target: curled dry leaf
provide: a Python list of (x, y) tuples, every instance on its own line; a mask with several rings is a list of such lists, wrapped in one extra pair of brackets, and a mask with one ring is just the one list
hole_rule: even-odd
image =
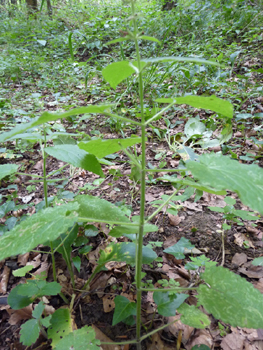
[(168, 323), (175, 321), (177, 321), (166, 328), (177, 338), (178, 336), (179, 331), (182, 331), (182, 344), (185, 345), (191, 336), (194, 330), (194, 328), (184, 324), (180, 321), (180, 317), (181, 316), (177, 315), (168, 318)]
[(199, 345), (202, 344), (206, 345), (210, 348), (212, 348), (213, 343), (213, 339), (210, 333), (204, 329), (197, 329), (196, 331), (191, 337), (189, 341), (185, 346), (185, 347), (187, 350), (191, 350), (195, 345)]
[(168, 212), (169, 221), (170, 225), (174, 226), (178, 226), (180, 224), (181, 220), (181, 218), (177, 215), (173, 215), (169, 213)]
[(11, 270), (9, 267), (5, 266), (3, 271), (1, 280), (0, 285), (0, 291), (1, 293), (6, 294), (7, 290), (7, 287), (8, 283)]
[(17, 261), (18, 265), (23, 266), (25, 266), (27, 264), (29, 257), (30, 253), (28, 252), (29, 253), (22, 254), (18, 256)]
[(240, 334), (232, 333), (227, 335), (222, 339), (221, 346), (223, 350), (243, 350), (244, 340), (244, 339)]

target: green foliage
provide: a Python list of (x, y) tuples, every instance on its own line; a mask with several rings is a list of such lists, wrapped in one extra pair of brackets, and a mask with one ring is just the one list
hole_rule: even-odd
[(0, 165), (0, 180), (7, 176), (8, 176), (16, 172), (19, 166), (14, 164), (3, 164), (5, 165)]
[(204, 273), (201, 276), (205, 283), (198, 288), (198, 301), (199, 305), (203, 305), (208, 312), (213, 314), (215, 318), (220, 319), (224, 322), (236, 326), (250, 328), (257, 328), (263, 326), (263, 296), (253, 285), (244, 279), (230, 271), (221, 267), (211, 267), (206, 269)]
[(70, 350), (74, 349), (83, 350), (89, 349), (90, 350), (99, 350), (100, 348), (100, 341), (95, 338), (95, 332), (92, 327), (85, 326), (80, 329), (74, 331), (64, 336), (63, 334), (63, 338), (56, 344), (55, 350)]
[(176, 244), (164, 250), (165, 253), (173, 255), (176, 259), (182, 259), (186, 256), (184, 254), (185, 248), (186, 248), (190, 250), (194, 248), (194, 245), (191, 244), (189, 240), (182, 237)]
[(208, 316), (202, 312), (196, 307), (193, 305), (189, 305), (185, 303), (183, 303), (177, 310), (181, 315), (180, 319), (182, 323), (198, 329), (203, 329), (209, 326), (210, 324), (210, 320)]
[(114, 300), (116, 306), (114, 312), (112, 324), (113, 326), (122, 321), (130, 325), (131, 325), (135, 323), (133, 316), (136, 316), (136, 304), (133, 302), (129, 301), (126, 297), (122, 296), (116, 296)]
[(61, 341), (61, 339), (74, 331), (72, 326), (70, 310), (67, 308), (60, 308), (53, 313), (50, 321), (50, 325), (47, 333), (49, 338), (53, 339), (51, 344), (53, 348), (55, 346)]
[(153, 297), (155, 303), (156, 303), (158, 311), (159, 314), (166, 317), (173, 316), (175, 316), (176, 312), (176, 311), (179, 307), (185, 300), (188, 296), (187, 294), (177, 294), (169, 292), (154, 292)]

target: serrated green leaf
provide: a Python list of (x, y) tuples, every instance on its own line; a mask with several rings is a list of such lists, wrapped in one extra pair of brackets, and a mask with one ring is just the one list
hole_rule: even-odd
[(197, 308), (193, 305), (189, 305), (185, 303), (184, 303), (177, 309), (178, 313), (182, 314), (180, 319), (182, 323), (190, 326), (190, 327), (202, 329), (203, 329), (210, 325), (210, 321), (207, 315), (202, 312)]
[(185, 257), (184, 252), (185, 248), (192, 249), (194, 248), (194, 245), (191, 244), (189, 240), (183, 237), (176, 243), (176, 244), (164, 250), (165, 253), (173, 255), (176, 259), (182, 259)]
[(131, 66), (129, 61), (118, 61), (120, 62), (116, 62), (112, 63), (106, 67), (102, 70), (102, 74), (105, 80), (110, 84), (112, 88), (116, 89), (117, 85), (130, 76), (135, 73), (135, 70)]
[(155, 302), (158, 308), (158, 313), (163, 316), (167, 317), (171, 316), (175, 316), (177, 308), (181, 305), (188, 296), (187, 294), (176, 294), (168, 292), (154, 292), (153, 295), (154, 302)]
[(79, 219), (88, 222), (119, 222), (124, 223), (130, 222), (129, 220), (120, 209), (113, 204), (103, 199), (102, 199), (88, 195), (80, 195), (75, 197), (74, 202), (78, 203), (79, 207), (78, 211)]
[(245, 279), (222, 267), (211, 267), (206, 269), (204, 273), (200, 276), (207, 283), (200, 286), (198, 290), (198, 304), (204, 306), (206, 310), (216, 318), (235, 327), (242, 327), (258, 329), (259, 328), (263, 328), (263, 295), (250, 283), (245, 280)]
[(126, 297), (122, 296), (116, 296), (114, 300), (115, 304), (115, 308), (113, 318), (112, 324), (113, 326), (131, 316), (136, 316), (136, 303), (129, 301)]
[(27, 130), (40, 125), (44, 123), (68, 117), (82, 114), (95, 113), (102, 113), (112, 107), (116, 105), (112, 104), (108, 104), (106, 105), (93, 105), (86, 107), (81, 107), (73, 109), (63, 113), (56, 113), (44, 112), (40, 117), (36, 118), (29, 122), (18, 125), (14, 128), (7, 132), (0, 134), (0, 143), (3, 142), (16, 135), (22, 133)]
[(78, 145), (79, 148), (94, 155), (98, 158), (102, 158), (108, 155), (119, 151), (123, 149), (134, 145), (134, 144), (141, 143), (141, 138), (137, 137), (131, 137), (133, 138), (119, 139), (115, 139), (103, 140), (101, 139), (93, 140), (86, 142), (80, 142)]
[(252, 262), (252, 265), (257, 266), (263, 266), (263, 257), (257, 257), (259, 258), (255, 258)]
[(40, 319), (45, 308), (45, 306), (43, 302), (44, 301), (40, 301), (35, 307), (32, 313), (32, 316), (37, 319)]
[(101, 166), (97, 158), (92, 154), (90, 154), (85, 151), (81, 149), (76, 145), (69, 145), (63, 144), (65, 145), (59, 145), (45, 148), (45, 152), (52, 156), (56, 158), (72, 165), (94, 173), (104, 178), (103, 170), (102, 172)]
[(24, 254), (34, 248), (38, 245), (56, 239), (61, 234), (66, 231), (69, 226), (72, 226), (77, 219), (77, 215), (74, 211), (79, 208), (77, 203), (70, 203), (52, 208), (48, 208), (43, 210), (23, 221), (18, 225), (14, 227), (11, 231), (0, 237), (0, 260), (13, 255)]
[(55, 282), (51, 282), (47, 283), (47, 281), (44, 286), (39, 290), (37, 294), (38, 296), (39, 297), (52, 295), (56, 295), (60, 293), (62, 287), (59, 283)]
[(20, 340), (25, 346), (29, 346), (36, 342), (37, 338), (38, 340), (40, 329), (37, 319), (30, 319), (21, 326), (20, 335)]
[(96, 337), (95, 332), (92, 327), (85, 326), (80, 329), (74, 331), (66, 335), (57, 343), (55, 349), (53, 350), (100, 350), (100, 342)]
[[(139, 231), (139, 225), (138, 227), (134, 226), (130, 226), (120, 225), (122, 226), (117, 226), (112, 229), (109, 233), (110, 236), (115, 237), (117, 238), (127, 234), (137, 234)], [(146, 223), (144, 226), (144, 234), (148, 233), (149, 232), (153, 232), (158, 231), (158, 226)]]
[[(100, 265), (104, 265), (110, 261), (119, 261), (123, 262), (124, 261), (128, 264), (135, 265), (136, 257), (136, 244), (128, 242), (123, 242), (115, 244), (113, 243), (106, 247), (106, 249), (102, 251), (98, 263)], [(142, 264), (149, 264), (157, 258), (156, 253), (150, 248), (144, 246), (142, 250)]]
[(19, 165), (13, 164), (3, 164), (5, 165), (0, 165), (0, 180), (7, 176), (8, 176), (16, 172), (19, 167)]
[(55, 311), (50, 321), (50, 326), (48, 329), (48, 338), (53, 340), (52, 341), (52, 348), (64, 337), (73, 331), (72, 327), (70, 311), (68, 308), (63, 308)]
[(8, 296), (8, 303), (12, 309), (17, 310), (21, 309), (31, 304), (33, 300), (33, 299), (30, 294), (30, 296), (25, 295), (21, 295), (20, 292), (24, 287), (22, 286), (25, 286), (21, 284), (12, 289)]
[(191, 171), (192, 175), (199, 180), (201, 184), (214, 187), (215, 189), (220, 190), (227, 189), (237, 193), (243, 203), (253, 209), (263, 214), (263, 169), (255, 165), (248, 165), (242, 164), (235, 160), (229, 158), (229, 157), (216, 153), (217, 154), (204, 154), (199, 157), (199, 162), (190, 161), (186, 163), (186, 168)]

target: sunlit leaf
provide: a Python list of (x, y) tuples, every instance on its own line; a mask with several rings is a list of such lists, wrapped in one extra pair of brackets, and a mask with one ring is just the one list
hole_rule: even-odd
[(202, 312), (197, 308), (193, 305), (189, 305), (185, 303), (184, 303), (177, 309), (178, 313), (182, 314), (180, 319), (182, 323), (183, 323), (190, 326), (190, 327), (202, 329), (206, 328), (210, 323), (210, 321), (207, 315)]
[(63, 337), (59, 342), (58, 341), (54, 350), (100, 350), (100, 345), (99, 347), (100, 342), (96, 337), (95, 332), (92, 327), (85, 326), (68, 334), (64, 336)]
[(206, 269), (204, 273), (201, 276), (205, 283), (198, 288), (198, 301), (199, 305), (203, 305), (207, 311), (213, 315), (217, 319), (230, 324), (234, 327), (242, 327), (258, 329), (259, 328), (263, 328), (263, 296), (258, 289), (254, 288), (254, 286), (245, 279), (222, 267), (211, 267)]
[(13, 164), (3, 164), (5, 165), (0, 165), (0, 180), (7, 176), (8, 176), (16, 172), (19, 167), (19, 165)]

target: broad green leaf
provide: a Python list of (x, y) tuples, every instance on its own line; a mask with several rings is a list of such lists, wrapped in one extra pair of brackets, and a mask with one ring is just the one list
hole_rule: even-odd
[(51, 147), (45, 148), (45, 152), (54, 157), (58, 159), (73, 165), (73, 166), (78, 167), (83, 169), (94, 173), (104, 178), (104, 175), (99, 162), (96, 157), (92, 154), (90, 154), (85, 151), (81, 149), (76, 145), (63, 144), (65, 145), (58, 145)]
[(206, 64), (211, 65), (220, 66), (220, 64), (216, 62), (211, 61), (207, 61), (207, 60), (194, 57), (182, 57), (172, 56), (169, 56), (165, 57), (159, 57), (155, 58), (143, 59), (143, 62), (150, 63), (172, 62), (182, 62), (189, 63)]
[(23, 267), (13, 271), (13, 275), (16, 277), (24, 277), (27, 273), (33, 269), (34, 269), (34, 266), (30, 265), (27, 265)]
[(185, 125), (185, 127), (184, 131), (188, 139), (195, 135), (201, 135), (205, 132), (206, 128), (206, 126), (201, 122), (198, 119), (194, 118), (190, 118)]
[(180, 319), (182, 323), (190, 326), (190, 327), (202, 329), (203, 329), (210, 325), (210, 321), (207, 315), (202, 312), (197, 308), (193, 305), (189, 305), (185, 303), (184, 303), (177, 309), (178, 313), (182, 314)]
[(5, 141), (16, 135), (24, 132), (27, 130), (40, 125), (47, 122), (53, 121), (64, 118), (81, 114), (92, 113), (102, 113), (112, 107), (116, 105), (113, 104), (109, 104), (105, 105), (93, 105), (86, 107), (81, 107), (73, 109), (63, 113), (56, 113), (44, 112), (40, 117), (36, 118), (29, 122), (18, 125), (14, 128), (7, 132), (0, 134), (0, 143)]
[(104, 222), (108, 223), (109, 222), (126, 223), (130, 222), (128, 218), (124, 215), (122, 210), (113, 204), (103, 199), (102, 199), (88, 195), (80, 195), (75, 197), (74, 202), (79, 204), (78, 214), (79, 216), (79, 221), (94, 222)]
[(80, 329), (74, 331), (66, 335), (57, 343), (55, 348), (53, 349), (56, 350), (100, 350), (100, 342), (96, 337), (95, 331), (94, 331), (92, 327), (86, 326), (85, 326)]
[(263, 266), (263, 257), (257, 257), (259, 258), (255, 258), (252, 262), (252, 265), (257, 266)]
[(67, 308), (62, 308), (55, 311), (50, 321), (51, 325), (48, 329), (48, 338), (53, 340), (51, 341), (52, 348), (64, 337), (73, 331), (70, 310)]
[(169, 103), (182, 104), (186, 104), (196, 108), (207, 109), (223, 115), (229, 118), (233, 118), (233, 107), (231, 103), (229, 101), (225, 100), (219, 98), (214, 95), (208, 97), (193, 95), (190, 96), (178, 97), (173, 98), (175, 99), (169, 98), (164, 98), (156, 99), (156, 102), (163, 103)]
[(213, 187), (217, 190), (230, 190), (237, 193), (243, 203), (253, 209), (263, 214), (263, 169), (255, 165), (250, 165), (242, 164), (235, 160), (229, 158), (229, 157), (216, 153), (217, 154), (204, 154), (199, 157), (199, 162), (190, 161), (186, 163), (186, 168), (191, 171), (192, 175), (199, 180), (200, 184)]
[(44, 140), (44, 136), (38, 133), (21, 133), (23, 134), (19, 134), (12, 137), (9, 139), (12, 140), (20, 139), (27, 140)]
[(249, 212), (244, 210), (235, 210), (234, 209), (233, 214), (239, 217), (243, 220), (247, 220), (252, 221), (257, 220), (260, 218), (257, 216), (251, 215), (253, 214)]
[(77, 203), (72, 203), (42, 210), (23, 221), (18, 225), (14, 227), (11, 231), (0, 237), (0, 260), (11, 256), (25, 253), (36, 247), (37, 245), (47, 243), (45, 242), (55, 240), (58, 236), (64, 232), (77, 221), (77, 215), (74, 211), (78, 209)]
[(86, 142), (80, 142), (78, 145), (79, 148), (86, 151), (87, 152), (94, 155), (98, 158), (102, 158), (108, 155), (119, 151), (125, 148), (132, 146), (137, 143), (141, 143), (141, 138), (139, 137), (131, 137), (133, 138), (119, 139), (115, 139), (103, 140), (99, 139)]
[(192, 181), (190, 178), (180, 179), (182, 178), (176, 178), (172, 176), (168, 175), (165, 175), (162, 177), (157, 178), (157, 180), (166, 181), (168, 181), (172, 183), (179, 183), (198, 189), (198, 190), (219, 195), (226, 195), (226, 191), (222, 190), (216, 190), (209, 186), (205, 186), (197, 182)]
[(114, 300), (115, 304), (115, 308), (113, 318), (112, 324), (113, 326), (129, 317), (130, 316), (136, 316), (136, 303), (129, 301), (126, 297), (122, 296), (116, 296)]
[(184, 252), (185, 248), (189, 249), (193, 249), (194, 247), (195, 246), (191, 244), (189, 240), (183, 237), (176, 243), (176, 244), (164, 250), (165, 253), (173, 255), (176, 259), (182, 259), (185, 257)]
[(0, 180), (7, 176), (8, 176), (16, 172), (19, 167), (19, 165), (11, 164), (3, 164), (5, 165), (0, 165)]
[[(117, 261), (126, 262), (126, 263), (131, 265), (135, 265), (136, 257), (136, 244), (134, 243), (127, 242), (123, 242), (121, 243), (113, 243), (108, 246), (105, 250), (101, 251), (101, 254), (99, 259), (98, 262), (99, 265), (105, 265), (107, 262), (112, 261)], [(156, 254), (153, 250), (148, 247), (143, 247), (142, 255), (143, 253), (142, 262), (144, 264), (149, 264), (157, 258)]]
[(181, 305), (188, 296), (187, 294), (176, 294), (169, 292), (154, 292), (153, 295), (154, 302), (155, 302), (158, 308), (158, 313), (163, 316), (167, 317), (171, 316), (175, 316), (177, 308)]
[(259, 328), (263, 328), (263, 296), (258, 289), (254, 288), (252, 284), (246, 281), (245, 279), (222, 267), (209, 267), (201, 276), (206, 284), (202, 285), (198, 288), (198, 304), (204, 306), (206, 310), (216, 318), (235, 327), (242, 327), (258, 329)]
[(102, 70), (102, 74), (105, 80), (110, 84), (112, 88), (116, 89), (117, 85), (130, 76), (135, 73), (135, 71), (130, 64), (129, 61), (118, 61), (120, 62), (116, 62), (112, 63), (106, 67)]
[(143, 35), (142, 35), (138, 38), (140, 39), (148, 41), (153, 41), (159, 43), (157, 44), (161, 44), (161, 42), (157, 39), (154, 37)]
[(37, 319), (40, 319), (45, 308), (45, 303), (44, 305), (43, 301), (40, 301), (36, 306), (33, 311), (32, 314), (33, 317)]
[(30, 296), (25, 295), (21, 295), (20, 292), (22, 290), (24, 285), (22, 284), (19, 285), (12, 289), (8, 296), (8, 303), (12, 309), (16, 310), (21, 309), (31, 304), (33, 300), (34, 299)]
[[(117, 226), (112, 229), (109, 233), (110, 236), (115, 237), (117, 238), (127, 234), (137, 234), (139, 231), (139, 225), (138, 227), (134, 226), (130, 226), (120, 225), (122, 226)], [(153, 232), (158, 231), (158, 226), (146, 223), (144, 226), (144, 233)]]
[(21, 326), (20, 336), (20, 340), (25, 346), (29, 346), (36, 342), (39, 336), (40, 328), (39, 324), (37, 319), (31, 319), (29, 320)]

